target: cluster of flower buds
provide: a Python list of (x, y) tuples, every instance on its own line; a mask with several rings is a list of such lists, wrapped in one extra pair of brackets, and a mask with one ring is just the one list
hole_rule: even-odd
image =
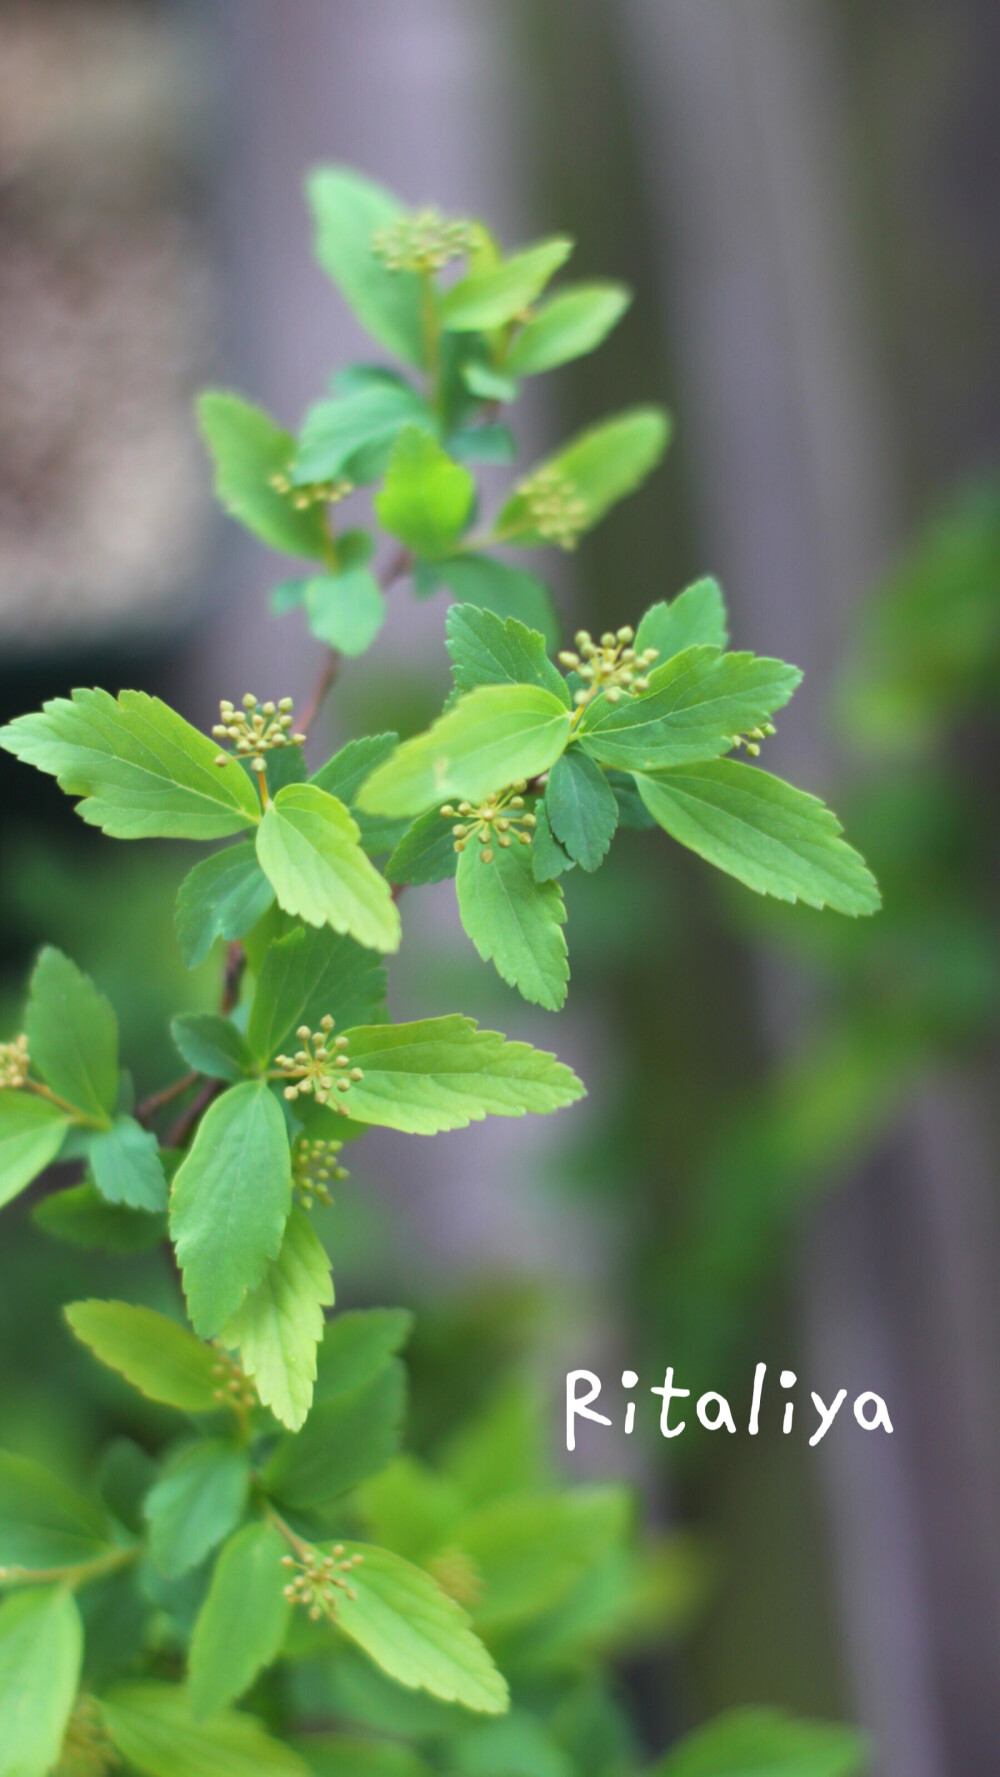
[(735, 735), (731, 737), (734, 748), (744, 747), (746, 751), (750, 756), (755, 758), (759, 756), (761, 748), (760, 743), (776, 734), (776, 728), (772, 723), (765, 721), (757, 727), (751, 730), (745, 735)]
[(444, 1592), (463, 1607), (470, 1608), (477, 1604), (482, 1596), (483, 1586), (481, 1576), (472, 1558), (463, 1549), (452, 1547), (442, 1551), (427, 1564), (434, 1579)]
[(347, 478), (340, 477), (325, 481), (298, 485), (294, 483), (289, 471), (277, 471), (269, 477), (269, 485), (281, 495), (289, 497), (295, 510), (305, 511), (314, 506), (338, 504), (355, 491), (355, 484)]
[(578, 706), (584, 705), (603, 692), (609, 703), (619, 702), (624, 695), (638, 695), (649, 689), (648, 672), (660, 655), (656, 648), (647, 648), (640, 653), (632, 646), (636, 632), (629, 626), (624, 626), (616, 632), (605, 632), (596, 643), (587, 631), (582, 630), (575, 635), (576, 651), (563, 650), (558, 657), (561, 664), (576, 673), (584, 683), (576, 692), (575, 701)]
[(539, 470), (520, 484), (517, 492), (526, 505), (534, 528), (542, 538), (566, 550), (573, 550), (587, 526), (590, 515), (588, 503), (565, 474), (552, 466)]
[[(327, 1015), (322, 1018), (320, 1030), (314, 1033), (306, 1026), (300, 1026), (296, 1033), (303, 1047), (292, 1056), (278, 1055), (275, 1062), (282, 1075), (293, 1082), (284, 1088), (284, 1097), (292, 1102), (301, 1094), (312, 1094), (319, 1105), (327, 1105), (334, 1093), (348, 1094), (351, 1084), (363, 1079), (362, 1069), (351, 1066), (347, 1052), (348, 1038), (343, 1035), (333, 1038), (334, 1019)], [(347, 1115), (347, 1107), (334, 1101), (333, 1108)]]
[(121, 1761), (105, 1727), (100, 1706), (96, 1698), (86, 1693), (80, 1693), (67, 1724), (59, 1761), (56, 1770), (56, 1777), (100, 1777), (119, 1766)]
[(18, 1090), (27, 1083), (29, 1066), (29, 1049), (27, 1036), (23, 1034), (8, 1042), (0, 1044), (0, 1089)]
[(363, 1555), (345, 1556), (344, 1544), (336, 1544), (329, 1555), (323, 1555), (318, 1549), (306, 1548), (301, 1559), (290, 1555), (283, 1558), (283, 1567), (295, 1570), (294, 1576), (284, 1588), (284, 1595), (293, 1604), (305, 1608), (311, 1620), (318, 1621), (325, 1617), (336, 1620), (340, 1591), (353, 1602), (357, 1596), (346, 1576), (363, 1563)]
[[(293, 701), (290, 697), (283, 698), (277, 705), (271, 700), (259, 706), (255, 694), (247, 693), (242, 700), (242, 706), (238, 711), (229, 700), (220, 702), (220, 721), (211, 729), (214, 739), (232, 741), (236, 757), (249, 759), (255, 771), (262, 772), (265, 768), (264, 753), (289, 746), (302, 746), (306, 738), (304, 733), (294, 732)], [(229, 763), (229, 755), (220, 752), (215, 763), (221, 767)]]
[(339, 1181), (349, 1177), (347, 1170), (336, 1161), (343, 1144), (336, 1140), (317, 1139), (301, 1136), (293, 1147), (292, 1160), (293, 1183), (299, 1192), (302, 1204), (309, 1211), (315, 1201), (327, 1206), (334, 1202), (329, 1187), (330, 1180)]
[(390, 272), (436, 273), (450, 262), (469, 253), (475, 244), (476, 230), (474, 224), (464, 219), (447, 219), (434, 209), (425, 209), (408, 216), (402, 216), (390, 225), (375, 232), (372, 241), (372, 252)]
[(456, 822), (452, 829), (455, 851), (461, 854), (474, 837), (482, 847), (480, 860), (487, 864), (494, 862), (494, 845), (507, 850), (515, 839), (524, 845), (530, 845), (536, 821), (535, 813), (525, 810), (526, 781), (520, 780), (504, 791), (491, 794), (478, 806), (465, 800), (456, 807), (447, 803), (440, 810), (442, 817)]
[(216, 1360), (213, 1365), (213, 1375), (216, 1379), (217, 1385), (213, 1391), (215, 1399), (222, 1405), (228, 1405), (240, 1410), (250, 1409), (258, 1405), (258, 1397), (253, 1384), (244, 1371), (238, 1360), (222, 1346), (215, 1343)]

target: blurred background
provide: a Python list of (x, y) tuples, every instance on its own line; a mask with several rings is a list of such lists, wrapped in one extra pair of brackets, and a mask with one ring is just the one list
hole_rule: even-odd
[[(445, 1407), (517, 1363), (548, 1393), (556, 1447), (564, 1370), (581, 1366), (726, 1391), (744, 1422), (756, 1361), (794, 1369), (805, 1391), (884, 1394), (896, 1434), (867, 1439), (842, 1419), (816, 1451), (769, 1422), (761, 1438), (659, 1440), (650, 1408), (644, 1433), (584, 1438), (566, 1472), (634, 1476), (650, 1517), (700, 1537), (712, 1577), (682, 1641), (629, 1678), (651, 1743), (729, 1703), (764, 1702), (861, 1720), (876, 1736), (880, 1777), (972, 1777), (995, 1770), (1000, 1737), (1000, 1237), (996, 1185), (1000, 970), (996, 923), (1000, 636), (1000, 130), (1000, 11), (986, 0), (485, 0), (0, 0), (0, 714), (4, 719), (80, 682), (157, 690), (202, 725), (221, 696), (307, 694), (317, 648), (295, 616), (267, 615), (274, 562), (214, 511), (191, 400), (206, 381), (236, 386), (294, 427), (335, 366), (370, 351), (312, 260), (301, 175), (322, 158), (351, 162), (414, 202), (487, 217), (508, 245), (562, 229), (579, 240), (573, 273), (628, 279), (636, 305), (602, 352), (550, 377), (514, 419), (527, 454), (634, 399), (662, 399), (677, 421), (668, 464), (553, 579), (566, 628), (624, 623), (706, 571), (727, 588), (737, 643), (802, 664), (807, 681), (768, 752), (777, 769), (830, 798), (884, 883), (885, 913), (862, 925), (756, 902), (659, 838), (623, 833), (599, 878), (567, 880), (574, 987), (560, 1024), (529, 1009), (479, 964), (458, 925), (449, 884), (406, 896), (404, 958), (391, 971), (395, 1016), (460, 1009), (561, 1051), (592, 1086), (585, 1110), (546, 1127), (496, 1126), (423, 1144), (367, 1141), (329, 1226), (341, 1304), (396, 1300), (419, 1306), (416, 1436), (431, 1440)], [(165, 1018), (211, 995), (208, 975), (185, 975), (168, 933), (189, 848), (111, 847), (77, 822), (55, 786), (2, 757), (0, 1013), (12, 1030), (31, 951), (48, 936), (93, 972), (118, 1005), (141, 1090), (174, 1077)], [(0, 1312), (0, 1437), (14, 1447), (81, 1451), (94, 1434), (54, 1314), (80, 1264), (13, 1218)], [(426, 719), (445, 687), (442, 601), (416, 603), (402, 590), (385, 635), (336, 691), (328, 738)], [(38, 1399), (43, 1366), (71, 1386)]]

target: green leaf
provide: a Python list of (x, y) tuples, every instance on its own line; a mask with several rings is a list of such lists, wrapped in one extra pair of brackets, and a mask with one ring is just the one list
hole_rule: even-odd
[(538, 798), (535, 804), (536, 823), (532, 839), (531, 854), (532, 871), (536, 882), (541, 883), (553, 881), (560, 875), (574, 868), (574, 861), (552, 833), (544, 798)]
[(644, 803), (660, 825), (677, 841), (759, 893), (853, 915), (874, 913), (881, 904), (877, 884), (861, 857), (840, 836), (842, 829), (834, 814), (820, 800), (752, 767), (728, 759), (636, 778)]
[(258, 980), (248, 1024), (248, 1043), (255, 1059), (264, 1064), (289, 1047), (294, 1032), (303, 1024), (318, 1030), (322, 1016), (333, 1016), (338, 1032), (357, 1024), (377, 1021), (386, 997), (386, 971), (378, 955), (335, 933), (328, 928), (297, 929), (269, 947)]
[(534, 684), (548, 689), (570, 709), (572, 703), (566, 681), (548, 657), (544, 636), (512, 618), (502, 619), (489, 610), (471, 605), (452, 605), (446, 619), (446, 644), (451, 657), (454, 680), (459, 690), (468, 692), (483, 684)]
[(397, 1740), (357, 1738), (337, 1732), (304, 1735), (299, 1743), (315, 1777), (434, 1777), (434, 1769), (409, 1746)]
[(265, 1083), (247, 1082), (230, 1088), (205, 1112), (191, 1148), (174, 1179), (170, 1207), (171, 1231), (182, 1272), (191, 1320), (197, 1332), (209, 1339), (217, 1334), (261, 1281), (269, 1263), (278, 1256), (291, 1202), (291, 1162), (285, 1119), (280, 1105)]
[(56, 1106), (27, 1091), (0, 1090), (0, 1206), (9, 1202), (45, 1170), (58, 1154), (70, 1125), (69, 1120)]
[[(611, 1766), (601, 1762), (602, 1747), (594, 1747), (592, 1736), (587, 1742), (587, 1763), (576, 1764), (552, 1729), (527, 1712), (515, 1709), (511, 1714), (469, 1729), (455, 1738), (450, 1753), (454, 1777), (507, 1777), (514, 1771), (518, 1777), (576, 1777), (581, 1769), (599, 1772), (631, 1769), (624, 1760)], [(556, 1716), (558, 1728), (562, 1728), (562, 1710)]]
[(463, 363), (461, 369), (462, 380), (469, 391), (481, 400), (509, 404), (517, 398), (517, 384), (513, 378), (496, 370), (489, 364), (472, 359)]
[(315, 926), (329, 925), (337, 932), (351, 935), (361, 944), (380, 951), (397, 950), (400, 939), (400, 920), (388, 885), (361, 849), (359, 827), (341, 801), (312, 784), (286, 786), (269, 804), (257, 834), (258, 859), (283, 909)]
[(98, 1250), (117, 1255), (126, 1255), (151, 1250), (165, 1240), (168, 1232), (166, 1215), (151, 1214), (108, 1203), (93, 1184), (86, 1182), (51, 1194), (33, 1207), (32, 1218), (36, 1226), (51, 1237), (63, 1240), (83, 1250)]
[(0, 1606), (0, 1777), (45, 1777), (58, 1762), (67, 1723), (77, 1695), (83, 1656), (83, 1630), (76, 1602), (69, 1592), (61, 1589), (48, 1589), (9, 1598)]
[(110, 836), (123, 839), (165, 837), (207, 840), (222, 838), (253, 825), (261, 818), (259, 804), (249, 777), (235, 758), (218, 767), (218, 744), (202, 734), (160, 700), (135, 691), (123, 691), (117, 700), (103, 690), (77, 689), (69, 699), (52, 699), (40, 712), (22, 716), (0, 730), (0, 746), (55, 778), (67, 794), (83, 797), (76, 810), (86, 823), (100, 827)]
[(310, 631), (319, 640), (346, 657), (355, 658), (365, 653), (378, 636), (386, 617), (386, 600), (376, 576), (364, 565), (310, 579), (305, 586), (305, 603)]
[(484, 863), (478, 846), (469, 845), (460, 857), (457, 878), (458, 905), (463, 926), (483, 960), (493, 962), (502, 979), (519, 991), (523, 997), (550, 1010), (558, 1010), (565, 1001), (569, 976), (566, 942), (562, 929), (566, 917), (561, 887), (554, 881), (536, 881), (530, 849), (514, 843), (508, 850), (495, 849), (493, 862)]
[(190, 1068), (211, 1078), (235, 1082), (245, 1077), (252, 1069), (252, 1058), (246, 1040), (230, 1018), (215, 1013), (187, 1013), (176, 1016), (171, 1023), (171, 1034), (178, 1050)]
[(311, 1777), (307, 1765), (292, 1749), (268, 1735), (256, 1717), (227, 1710), (203, 1722), (195, 1720), (187, 1694), (181, 1688), (152, 1680), (113, 1688), (103, 1700), (102, 1711), (110, 1736), (127, 1762), (147, 1777)]
[(574, 1102), (585, 1092), (575, 1074), (551, 1055), (477, 1027), (474, 1021), (457, 1014), (410, 1023), (366, 1027), (350, 1031), (348, 1054), (352, 1065), (361, 1067), (363, 1079), (351, 1085), (345, 1100), (349, 1114), (361, 1121), (410, 1133), (428, 1135), (462, 1127), (491, 1115), (519, 1117), (529, 1112), (548, 1113)]
[(588, 871), (597, 870), (606, 855), (618, 824), (618, 806), (613, 792), (600, 768), (582, 752), (574, 748), (563, 755), (552, 769), (546, 785), (545, 806), (553, 833), (572, 859)]
[(245, 841), (202, 860), (186, 877), (178, 892), (175, 917), (178, 940), (185, 965), (190, 969), (204, 961), (217, 937), (230, 941), (245, 936), (274, 903), (274, 891), (260, 868), (253, 841)]
[(280, 1533), (267, 1522), (248, 1523), (225, 1544), (216, 1562), (209, 1591), (197, 1621), (190, 1650), (188, 1690), (192, 1714), (200, 1719), (215, 1714), (243, 1694), (261, 1669), (274, 1661), (284, 1639), (291, 1608), (284, 1592), (287, 1576), (281, 1562), (288, 1548)]
[(603, 695), (587, 706), (577, 730), (581, 746), (601, 763), (633, 771), (654, 771), (671, 766), (712, 759), (732, 748), (736, 737), (752, 732), (788, 702), (802, 678), (801, 671), (782, 662), (743, 653), (720, 654), (711, 647), (688, 648), (651, 673), (648, 692), (613, 704)]
[(276, 490), (271, 478), (288, 475), (295, 453), (295, 440), (264, 411), (234, 394), (209, 390), (199, 397), (198, 411), (202, 432), (215, 466), (217, 498), (229, 514), (270, 547), (292, 557), (326, 560), (329, 544), (323, 507), (312, 505), (299, 511), (289, 494)]
[(149, 1308), (115, 1301), (86, 1300), (68, 1305), (63, 1312), (74, 1334), (102, 1363), (121, 1374), (135, 1388), (150, 1399), (191, 1414), (218, 1412), (219, 1406), (218, 1354), (186, 1328)]
[(351, 1593), (344, 1593), (338, 1605), (338, 1626), (392, 1678), (410, 1689), (423, 1689), (440, 1698), (487, 1714), (502, 1713), (508, 1706), (508, 1687), (483, 1645), (472, 1632), (465, 1612), (436, 1585), (427, 1573), (387, 1551), (368, 1544), (345, 1544), (345, 1556), (361, 1555), (362, 1560), (351, 1575)]
[(634, 644), (638, 653), (650, 648), (658, 649), (661, 665), (673, 656), (692, 646), (709, 645), (724, 650), (728, 643), (728, 623), (724, 598), (718, 581), (705, 577), (691, 585), (671, 602), (661, 601), (647, 610), (639, 625)]
[(447, 1543), (451, 1526), (464, 1514), (465, 1502), (461, 1491), (452, 1480), (439, 1474), (415, 1457), (405, 1454), (398, 1457), (359, 1490), (358, 1504), (366, 1526), (378, 1543), (406, 1559), (418, 1562)]
[[(629, 773), (609, 769), (605, 774), (616, 800), (619, 824), (624, 830), (645, 831), (653, 829), (657, 824), (641, 799), (634, 777)], [(537, 851), (537, 827), (534, 845)]]
[(404, 379), (386, 378), (354, 389), (338, 399), (325, 399), (310, 410), (301, 429), (291, 480), (299, 485), (345, 478), (359, 486), (377, 479), (385, 472), (396, 437), (404, 425), (416, 423), (428, 431), (434, 429), (434, 416), (422, 396)]
[(327, 1384), (298, 1434), (282, 1437), (262, 1474), (262, 1484), (280, 1503), (296, 1511), (324, 1510), (366, 1478), (382, 1469), (397, 1450), (402, 1433), (406, 1401), (406, 1372), (398, 1359), (389, 1358), (362, 1382), (335, 1391)]
[(298, 1431), (311, 1407), (316, 1370), (316, 1350), (323, 1333), (324, 1307), (334, 1303), (330, 1260), (305, 1211), (294, 1205), (287, 1222), (280, 1253), (222, 1333), (224, 1344), (239, 1347), (243, 1371), (254, 1379), (260, 1400), (287, 1426)]
[(54, 1093), (79, 1110), (84, 1116), (108, 1125), (119, 1091), (117, 1018), (109, 1002), (71, 960), (53, 947), (45, 947), (40, 954), (32, 975), (25, 1024), (32, 1064)]
[(446, 585), (458, 602), (492, 610), (501, 619), (512, 617), (543, 634), (548, 648), (557, 647), (559, 639), (559, 628), (548, 589), (540, 579), (525, 570), (482, 554), (469, 552), (437, 562), (430, 571), (434, 580), (431, 591), (436, 590), (438, 580)]
[(316, 1399), (321, 1401), (361, 1387), (383, 1370), (389, 1359), (401, 1350), (412, 1330), (413, 1318), (408, 1311), (400, 1309), (372, 1309), (342, 1313), (327, 1322), (319, 1354)]
[[(667, 416), (658, 408), (636, 408), (592, 428), (531, 472), (531, 480), (542, 470), (554, 472), (584, 505), (578, 534), (590, 529), (616, 503), (639, 487), (659, 461), (669, 440), (670, 428)], [(495, 539), (526, 545), (547, 541), (532, 515), (529, 499), (516, 488), (496, 519)]]
[(863, 1736), (843, 1725), (799, 1721), (779, 1710), (763, 1709), (730, 1710), (687, 1737), (647, 1770), (646, 1777), (858, 1777), (866, 1763), (867, 1747)]
[(399, 200), (382, 186), (340, 166), (317, 169), (308, 180), (308, 193), (316, 223), (316, 254), (322, 268), (331, 277), (363, 326), (389, 351), (419, 367), (424, 360), (424, 334), (421, 310), (422, 287), (420, 277), (407, 271), (390, 272), (373, 252), (373, 239), (379, 231), (394, 224), (406, 210)]
[(491, 331), (514, 319), (530, 306), (573, 250), (573, 242), (567, 238), (555, 237), (506, 258), (497, 265), (474, 270), (449, 290), (441, 302), (441, 324), (445, 331), (458, 332)]
[(88, 1157), (94, 1180), (101, 1194), (108, 1202), (158, 1215), (167, 1209), (167, 1185), (156, 1135), (144, 1129), (131, 1116), (119, 1116), (111, 1128), (96, 1135), (88, 1144)]
[(36, 1462), (0, 1450), (0, 1571), (9, 1579), (11, 1570), (39, 1571), (83, 1565), (109, 1552), (107, 1519), (97, 1506), (65, 1485)]
[(620, 1488), (587, 1488), (559, 1494), (517, 1495), (491, 1500), (453, 1528), (453, 1543), (469, 1557), (482, 1582), (482, 1595), (472, 1614), (477, 1627), (493, 1635), (511, 1632), (552, 1609), (615, 1541), (621, 1542), (627, 1524), (628, 1498)]
[(535, 313), (516, 337), (504, 361), (512, 375), (518, 376), (548, 371), (596, 349), (620, 320), (632, 301), (631, 293), (624, 285), (612, 283), (579, 284), (560, 291)]
[(522, 778), (527, 780), (549, 769), (565, 748), (572, 718), (560, 699), (544, 688), (530, 685), (487, 685), (465, 695), (425, 733), (404, 743), (388, 761), (376, 769), (359, 794), (360, 807), (391, 815), (417, 815), (451, 797), (467, 799), (474, 803)]
[(428, 431), (409, 424), (398, 435), (387, 470), (384, 486), (373, 502), (382, 527), (418, 555), (431, 558), (447, 555), (465, 529), (472, 509), (476, 487), (474, 476), (464, 467), (452, 460)]
[(143, 1510), (149, 1527), (151, 1555), (160, 1573), (171, 1579), (198, 1565), (213, 1548), (236, 1527), (244, 1511), (250, 1488), (250, 1467), (247, 1453), (235, 1444), (221, 1439), (208, 1439), (186, 1446), (172, 1459), (146, 1497)]
[(396, 733), (385, 733), (380, 735), (360, 737), (347, 743), (316, 773), (311, 782), (348, 805), (353, 804), (362, 785), (377, 765), (392, 754), (400, 741)]
[(445, 880), (455, 874), (458, 860), (451, 821), (442, 817), (439, 810), (431, 809), (410, 826), (390, 856), (385, 866), (387, 880), (395, 883), (424, 884)]

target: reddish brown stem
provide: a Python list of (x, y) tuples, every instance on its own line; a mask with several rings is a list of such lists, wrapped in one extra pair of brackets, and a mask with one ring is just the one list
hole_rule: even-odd
[(137, 1105), (134, 1113), (137, 1121), (144, 1126), (162, 1109), (195, 1085), (201, 1077), (196, 1071), (192, 1071), (177, 1081), (146, 1098)]

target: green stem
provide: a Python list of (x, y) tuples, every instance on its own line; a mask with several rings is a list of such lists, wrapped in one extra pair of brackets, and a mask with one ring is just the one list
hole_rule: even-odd
[(436, 290), (432, 274), (424, 271), (421, 275), (422, 290), (421, 295), (426, 364), (432, 407), (441, 418), (443, 393), (441, 381), (441, 336), (437, 310)]
[(73, 1588), (120, 1570), (138, 1559), (142, 1552), (140, 1544), (131, 1547), (114, 1549), (87, 1562), (47, 1568), (29, 1569), (14, 1565), (0, 1568), (0, 1585), (34, 1586), (64, 1584)]
[(62, 1098), (42, 1083), (29, 1078), (25, 1082), (25, 1088), (46, 1100), (68, 1115), (73, 1122), (100, 1130), (109, 1129), (112, 1125), (110, 1118), (101, 1119), (85, 1113)]

